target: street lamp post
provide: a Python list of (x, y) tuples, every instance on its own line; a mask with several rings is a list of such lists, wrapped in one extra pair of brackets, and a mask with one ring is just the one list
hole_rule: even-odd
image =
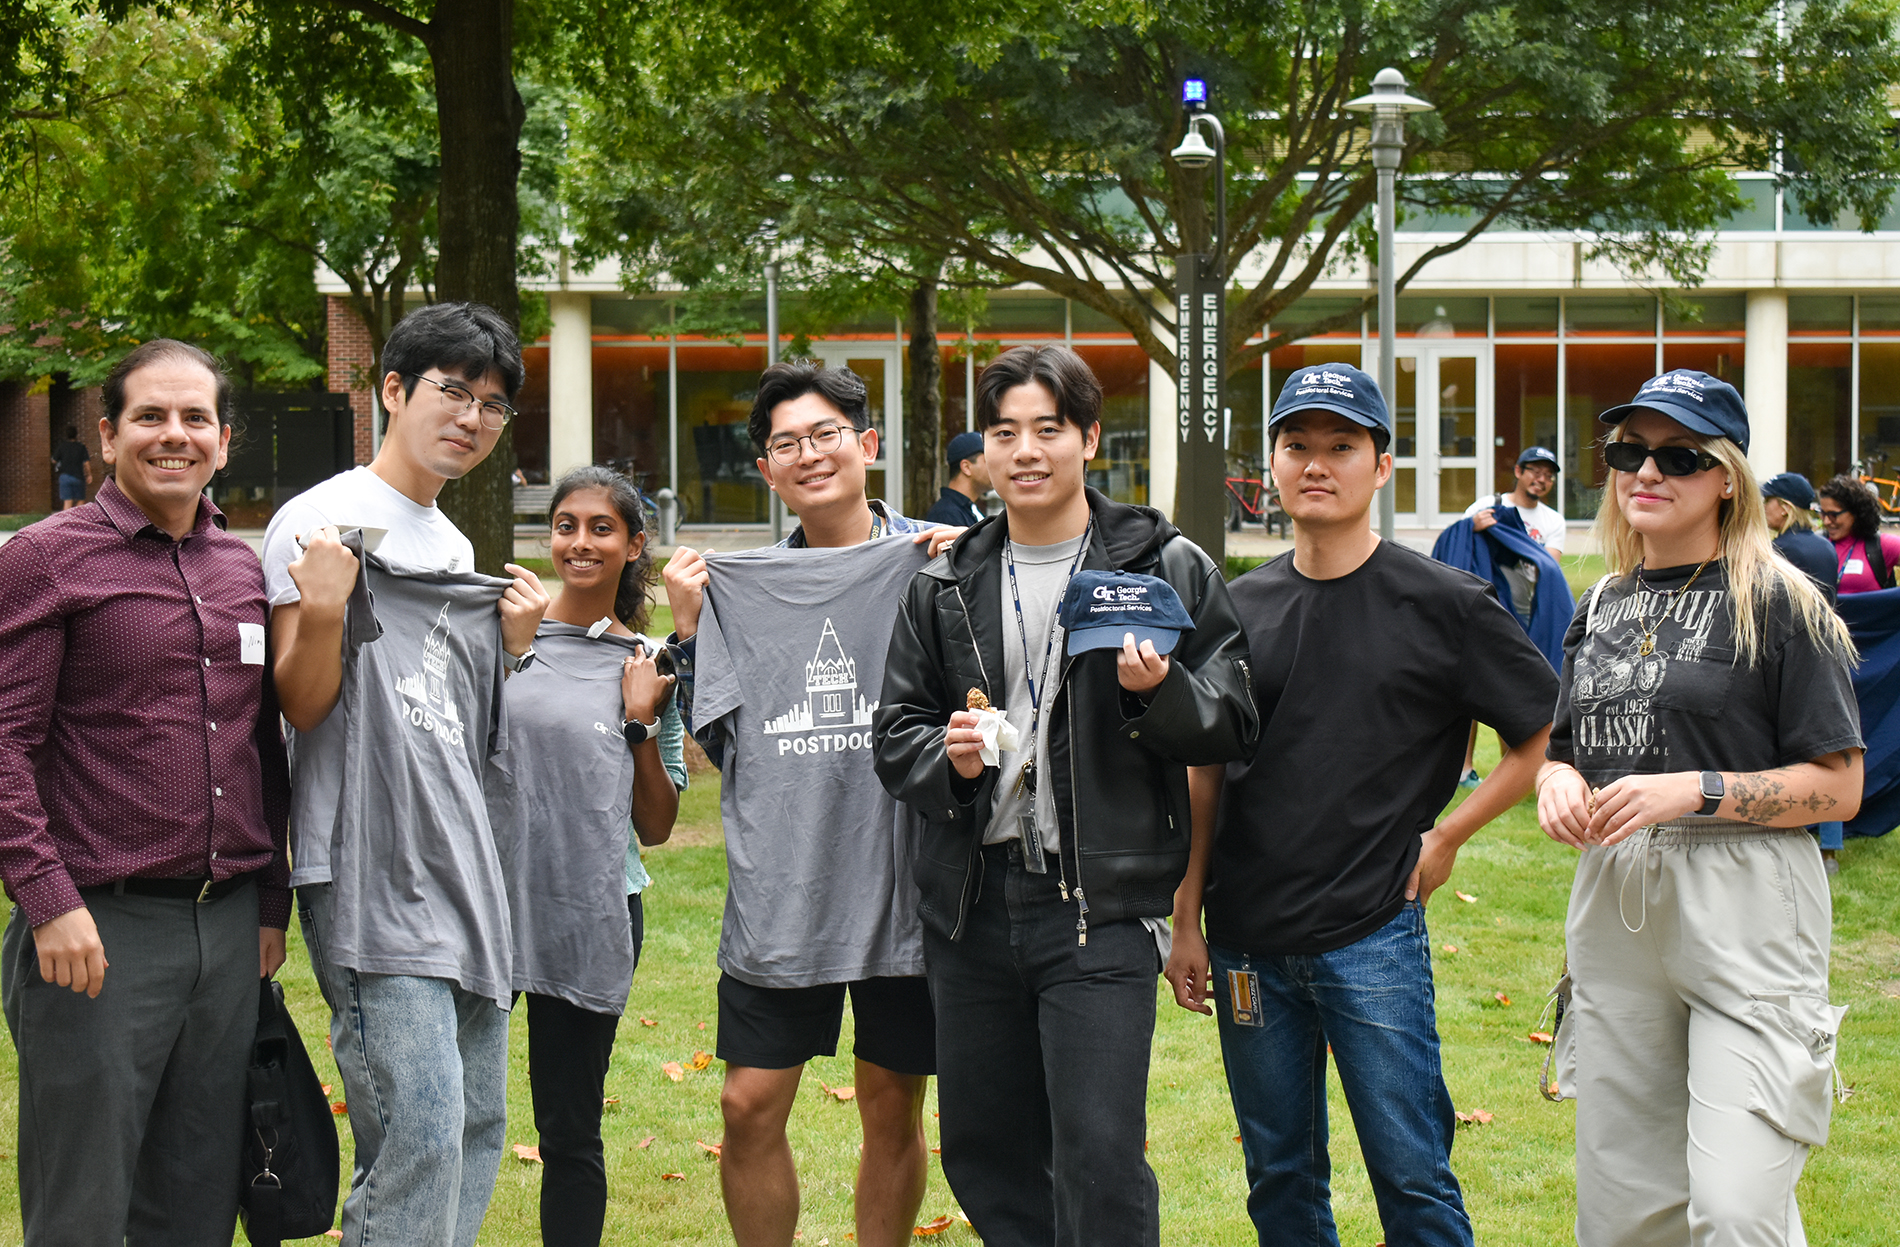
[[(1389, 407), (1396, 402), (1395, 320), (1396, 314), (1394, 237), (1395, 229), (1395, 182), (1404, 146), (1404, 116), (1432, 110), (1434, 106), (1407, 93), (1405, 76), (1396, 68), (1387, 67), (1374, 76), (1371, 93), (1348, 102), (1344, 107), (1350, 111), (1373, 114), (1370, 148), (1377, 177), (1379, 371), (1378, 384)], [(1382, 539), (1390, 540), (1394, 537), (1396, 470), (1379, 496), (1379, 526)], [(1415, 426), (1415, 438), (1423, 435)], [(1396, 424), (1396, 406), (1391, 406)]]
[(1225, 345), (1224, 316), (1226, 227), (1225, 220), (1224, 131), (1217, 117), (1208, 112), (1206, 82), (1191, 78), (1182, 85), (1188, 130), (1170, 156), (1183, 168), (1196, 171), (1213, 165), (1216, 196), (1215, 226), (1207, 254), (1182, 254), (1177, 261), (1177, 469), (1173, 519), (1177, 527), (1221, 566), (1224, 562), (1227, 510), (1225, 492), (1227, 418), (1224, 402)]
[[(777, 229), (775, 222), (768, 222), (763, 233), (766, 240), (768, 260), (764, 268), (767, 365), (778, 363), (779, 353), (778, 298), (778, 280), (781, 270), (776, 258)], [(773, 542), (783, 540), (786, 514), (781, 497), (773, 490), (768, 501)]]

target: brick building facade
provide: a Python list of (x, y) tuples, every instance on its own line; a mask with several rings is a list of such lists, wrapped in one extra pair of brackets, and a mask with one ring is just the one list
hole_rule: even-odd
[(73, 389), (57, 378), (47, 381), (0, 381), (0, 486), (0, 514), (47, 513), (58, 507), (51, 463), (52, 447), (63, 438), (66, 426), (74, 426), (91, 453), (92, 483), (88, 498), (105, 478), (98, 429), (101, 395), (99, 387)]
[(327, 389), (334, 393), (348, 393), (355, 418), (355, 455), (357, 464), (368, 464), (372, 458), (374, 445), (372, 388), (375, 362), (368, 328), (344, 298), (331, 294), (327, 299)]

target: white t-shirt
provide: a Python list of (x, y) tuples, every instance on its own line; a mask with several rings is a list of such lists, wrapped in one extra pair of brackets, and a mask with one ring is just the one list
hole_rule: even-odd
[[(418, 505), (364, 466), (330, 478), (290, 500), (276, 512), (266, 532), (262, 556), (266, 590), (271, 607), (298, 602), (300, 595), (286, 568), (300, 555), (294, 538), (323, 525), (387, 530), (375, 550), (384, 559), (411, 569), (469, 572), (475, 567), (471, 541), (435, 506)], [(290, 837), (293, 887), (330, 882), (329, 851), (343, 780), (347, 716), (341, 704), (313, 732), (286, 731), (292, 774)]]
[[(1533, 507), (1527, 508), (1513, 504), (1533, 539), (1547, 548), (1561, 553), (1565, 545), (1566, 527), (1564, 519), (1558, 511), (1539, 501)], [(1482, 497), (1464, 511), (1465, 517), (1471, 517), (1481, 510), (1494, 508), (1512, 495), (1499, 494)]]

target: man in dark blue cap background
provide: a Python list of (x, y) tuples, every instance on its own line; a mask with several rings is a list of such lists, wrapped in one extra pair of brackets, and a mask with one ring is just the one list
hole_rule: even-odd
[(939, 498), (924, 515), (926, 522), (958, 527), (971, 527), (985, 518), (975, 501), (992, 486), (983, 454), (983, 434), (975, 431), (967, 431), (953, 436), (946, 449), (947, 464), (953, 477), (941, 490)]
[[(1371, 503), (1392, 473), (1390, 411), (1370, 376), (1336, 363), (1293, 372), (1269, 417), (1270, 470), (1293, 526), (1294, 550), (1234, 580), (1230, 590), (1253, 656), (1262, 734), (1251, 757), (1227, 766), (1190, 768), (1191, 850), (1188, 873), (1176, 896), (1168, 977), (1183, 1008), (1215, 1013), (1249, 1181), (1248, 1209), (1263, 1242), (1335, 1242), (1330, 1202), (1325, 1075), (1329, 1049), (1344, 1087), (1389, 1244), (1471, 1244), (1473, 1234), (1449, 1160), (1455, 1121), (1439, 1055), (1424, 904), (1449, 878), (1462, 843), (1530, 791), (1547, 742), (1557, 676), (1487, 582), (1375, 535)], [(1472, 721), (1494, 726), (1507, 747), (1498, 766), (1459, 807), (1446, 813)]]
[(1481, 497), (1464, 511), (1464, 515), (1474, 519), (1475, 530), (1482, 532), (1496, 523), (1495, 509), (1504, 505), (1515, 506), (1533, 538), (1557, 557), (1564, 553), (1566, 529), (1562, 514), (1544, 501), (1553, 494), (1560, 466), (1557, 456), (1545, 446), (1530, 446), (1521, 453), (1514, 469), (1516, 487), (1513, 491)]
[(1776, 551), (1810, 577), (1832, 603), (1836, 599), (1837, 559), (1833, 544), (1813, 530), (1817, 491), (1801, 473), (1785, 472), (1769, 478), (1761, 484), (1765, 517), (1775, 536), (1773, 544)]

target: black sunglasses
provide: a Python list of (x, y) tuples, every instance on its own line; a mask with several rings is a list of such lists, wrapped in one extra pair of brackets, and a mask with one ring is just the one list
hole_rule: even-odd
[(1687, 476), (1719, 466), (1720, 460), (1708, 452), (1690, 447), (1663, 446), (1649, 447), (1634, 442), (1612, 441), (1603, 447), (1604, 460), (1611, 469), (1627, 472), (1639, 471), (1646, 460), (1653, 457), (1661, 475), (1674, 477)]

